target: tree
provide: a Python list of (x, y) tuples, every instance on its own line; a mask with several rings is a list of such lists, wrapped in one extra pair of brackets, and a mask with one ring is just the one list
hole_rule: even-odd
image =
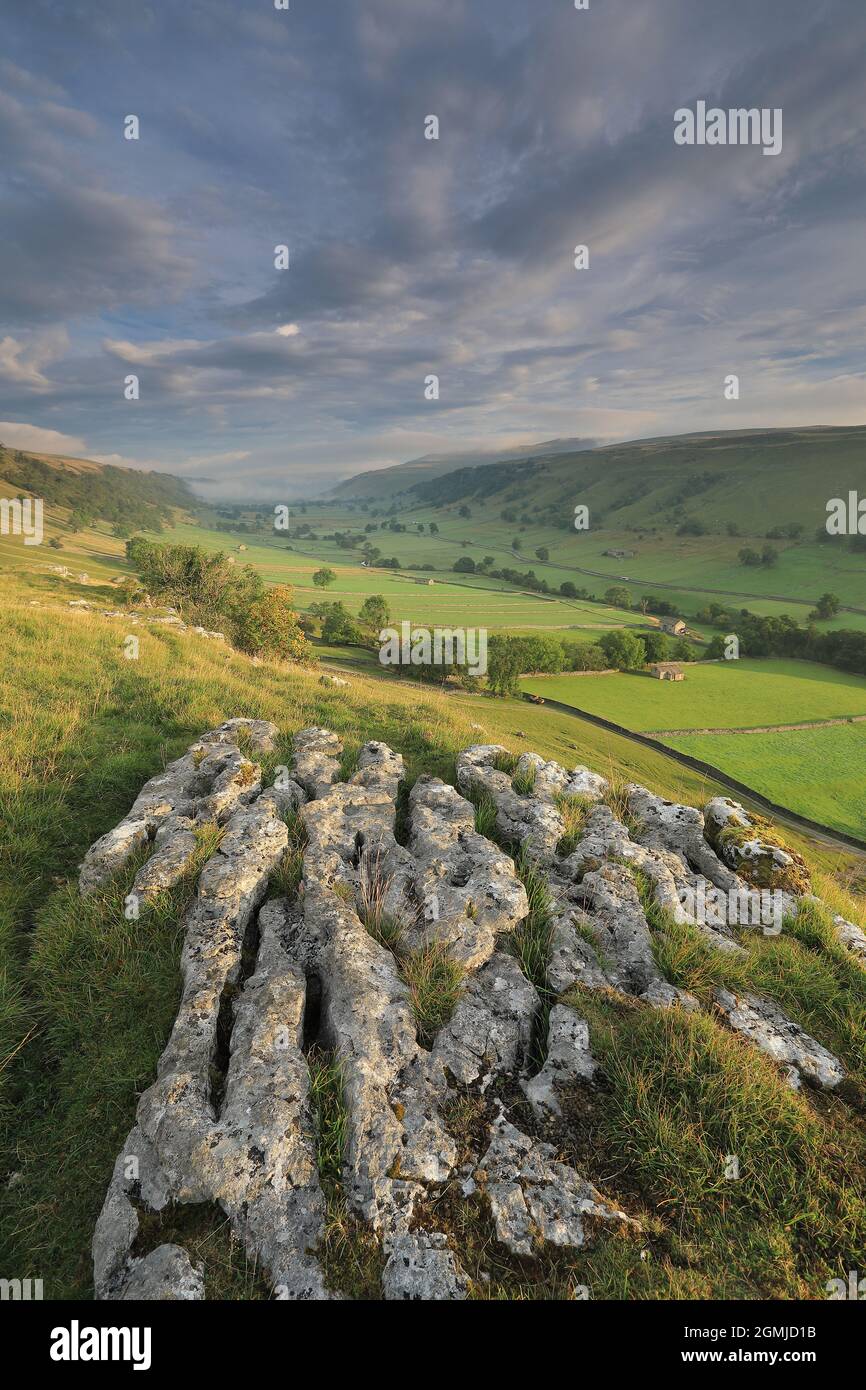
[(459, 515), (464, 518), (471, 518), (472, 513), (469, 507), (464, 504), (459, 509)]
[(740, 563), (748, 567), (754, 567), (759, 565), (763, 562), (761, 556), (757, 551), (750, 547), (743, 547), (738, 553), (738, 558)]
[(646, 652), (643, 642), (631, 632), (624, 630), (616, 630), (605, 634), (598, 641), (604, 653), (609, 666), (621, 671), (635, 670), (643, 666), (646, 660)]
[(826, 592), (818, 599), (815, 609), (810, 612), (809, 617), (814, 620), (824, 620), (833, 618), (838, 614), (840, 607), (840, 600), (834, 593)]
[(452, 571), (460, 573), (474, 573), (476, 569), (475, 561), (470, 557), (466, 556), (462, 556), (452, 565)]
[(315, 660), (313, 651), (300, 627), (298, 615), (294, 609), (292, 588), (285, 585), (277, 585), (270, 589), (249, 607), (241, 625), (240, 644), (245, 650), (258, 654), (305, 663)]
[(439, 530), (438, 524), (434, 522), (429, 522), (429, 532), (432, 534), (438, 534)]
[(490, 641), (488, 655), (488, 686), (493, 693), (500, 696), (516, 693), (520, 674), (520, 652), (517, 640), (509, 637), (494, 636)]
[(316, 586), (325, 589), (335, 582), (337, 576), (335, 572), (327, 566), (323, 566), (313, 574), (313, 582)]
[(660, 631), (641, 632), (640, 638), (645, 650), (646, 662), (652, 662), (669, 660), (670, 643), (666, 634)]
[(535, 550), (535, 554), (538, 559), (544, 562), (549, 561), (549, 552), (548, 548), (544, 546), (540, 546)]
[(761, 565), (768, 568), (773, 567), (778, 563), (778, 553), (773, 546), (766, 544), (762, 550), (760, 560)]
[(359, 614), (359, 621), (379, 631), (387, 624), (390, 618), (390, 609), (383, 595), (370, 595), (365, 600), (361, 607)]
[(351, 642), (360, 642), (362, 635), (354, 619), (343, 603), (339, 602), (317, 605), (318, 615), (323, 618), (321, 634), (324, 641), (336, 643)]
[(631, 596), (629, 590), (622, 586), (612, 586), (605, 591), (604, 599), (607, 604), (614, 607), (631, 608)]
[(577, 590), (575, 585), (570, 581), (565, 581), (560, 586), (560, 593), (564, 598), (575, 599), (577, 596)]

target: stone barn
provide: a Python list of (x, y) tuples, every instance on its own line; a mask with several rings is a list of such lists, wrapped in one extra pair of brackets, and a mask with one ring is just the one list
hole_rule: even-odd
[(654, 663), (651, 667), (651, 672), (654, 677), (659, 680), (682, 681), (684, 678), (684, 673), (682, 668), (679, 664), (671, 662)]

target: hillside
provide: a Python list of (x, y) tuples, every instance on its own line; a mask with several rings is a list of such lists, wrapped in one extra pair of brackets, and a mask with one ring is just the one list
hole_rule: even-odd
[(418, 486), (458, 470), (477, 468), (488, 468), (494, 465), (537, 456), (551, 456), (565, 453), (570, 454), (593, 447), (593, 440), (568, 439), (545, 441), (541, 443), (490, 451), (461, 452), (427, 455), (383, 469), (363, 472), (342, 482), (332, 489), (329, 496), (336, 500), (375, 500), (390, 499)]
[[(857, 1108), (862, 1102), (862, 970), (835, 934), (834, 910), (854, 921), (857, 907), (830, 873), (844, 858), (786, 835), (789, 848), (803, 853), (826, 910), (809, 907), (780, 938), (742, 931), (743, 955), (734, 955), (685, 925), (676, 931), (629, 860), (661, 883), (684, 848), (657, 853), (653, 794), (696, 805), (721, 791), (649, 750), (534, 707), (389, 685), (356, 674), (344, 688), (321, 684), (318, 674), (251, 661), (216, 644), (145, 623), (137, 662), (124, 659), (125, 622), (57, 606), (32, 607), (25, 587), (4, 610), (2, 792), (6, 830), (0, 873), (5, 1101), (16, 1110), (0, 1198), (8, 1267), (45, 1269), (46, 1299), (91, 1295), (93, 1231), (101, 1292), (166, 1289), (179, 1270), (194, 1298), (268, 1298), (276, 1270), (293, 1296), (324, 1287), (355, 1298), (419, 1295), (488, 1298), (605, 1298), (823, 1298), (825, 1281), (857, 1260), (866, 1221)], [(141, 1194), (117, 1190), (111, 1174), (132, 1126), (160, 1113), (156, 1067), (178, 1011), (180, 947), (217, 894), (229, 941), (241, 942), (240, 915), (269, 898), (247, 940), (236, 992), (208, 986), (223, 1040), (209, 1074), (217, 1122), (190, 1108), (186, 1118), (214, 1143), (187, 1148), (170, 1104), (158, 1141), (187, 1165), (202, 1201), (147, 1213), (153, 1167), (143, 1168)], [(381, 843), (411, 893), (439, 855), (450, 876), (439, 922), (461, 926), (476, 953), (451, 970), (363, 908), (355, 850), (358, 827)], [(90, 844), (123, 820), (145, 781), (176, 758), (173, 778), (187, 778), (197, 826), (144, 847), (123, 832), (88, 853), (81, 897), (77, 870)], [(548, 1142), (559, 1156), (556, 1191), (599, 1203), (592, 1221), (569, 1210), (567, 1247), (527, 1246), (511, 1201), (488, 1205), (484, 1186), (516, 1200), (522, 1145), (533, 1150), (526, 1193), (539, 1217), (551, 1218)], [(829, 1091), (796, 1090), (749, 1030), (755, 1021), (713, 1008), (713, 990), (773, 998), (788, 1021), (789, 1064)], [(275, 1007), (300, 1020), (304, 969), (328, 982), (320, 1037), (312, 1010), (303, 1039), (251, 1068), (243, 1048), (267, 1037)], [(370, 1229), (358, 1182), (378, 1170), (374, 1208), (412, 1186), (420, 1223), (396, 1260)], [(472, 1061), (461, 998), (478, 1010), (497, 1000), (500, 1056)], [(626, 914), (642, 950), (622, 973), (614, 939), (599, 947), (611, 902)], [(551, 802), (534, 753), (584, 772)], [(450, 1048), (448, 1090), (415, 1093), (401, 1058), (419, 1078)], [(282, 942), (307, 940), (313, 954), (339, 926), (346, 949), (292, 965)], [(290, 1164), (294, 1200), (269, 1208), (270, 1164)], [(580, 891), (589, 936), (580, 935), (556, 906), (559, 893)], [(132, 1200), (139, 1234), (132, 1266), (114, 1215)], [(572, 983), (567, 964), (597, 948), (599, 976)], [(716, 851), (697, 833), (687, 852), (710, 871)], [(373, 1018), (401, 1050), (378, 1058)], [(141, 920), (126, 915), (133, 880), (142, 896)], [(738, 1155), (740, 1181), (723, 1180), (723, 1157)], [(521, 1056), (537, 1081), (528, 1095), (518, 1086)], [(504, 1102), (510, 1128), (496, 1132), (493, 1097)], [(623, 798), (624, 781), (640, 781), (652, 794)], [(399, 1144), (402, 1157), (381, 1162), (377, 1144)], [(553, 933), (566, 934), (572, 956), (552, 951)], [(173, 1037), (194, 1044), (181, 1009)], [(174, 794), (163, 779), (157, 801), (163, 816)], [(406, 1146), (417, 1104), (427, 1118)], [(170, 1095), (174, 1078), (170, 1048), (162, 1072)], [(275, 769), (286, 764), (292, 778), (275, 791)], [(236, 716), (274, 724), (222, 727)], [(297, 1252), (287, 1270), (274, 1262), (286, 1249)], [(278, 1110), (297, 1094), (302, 1111)]]
[(187, 509), (196, 503), (186, 483), (170, 474), (124, 468), (59, 455), (37, 454), (0, 445), (0, 483), (9, 490), (6, 495), (31, 496), (43, 499), (46, 511), (63, 508), (85, 520), (103, 520), (133, 529), (154, 524), (170, 517), (174, 509)]
[(751, 535), (758, 517), (764, 527), (798, 525), (811, 537), (825, 521), (827, 500), (862, 485), (866, 427), (813, 428), (798, 430), (731, 431), (720, 434), (698, 434), (639, 441), (549, 457), (534, 457), (502, 467), (492, 474), (478, 468), (463, 468), (438, 478), (415, 482), (410, 492), (419, 504), (437, 507), (475, 500), (570, 529), (576, 504), (589, 507), (591, 529), (657, 531), (697, 522), (711, 534), (722, 534), (730, 524)]

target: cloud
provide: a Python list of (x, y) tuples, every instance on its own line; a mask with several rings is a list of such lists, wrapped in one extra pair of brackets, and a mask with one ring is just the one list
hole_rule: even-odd
[[(5, 231), (0, 313), (0, 413), (50, 428), (60, 422), (105, 457), (216, 478), (227, 496), (291, 487), (310, 492), (337, 477), (418, 454), (560, 436), (622, 437), (748, 424), (850, 421), (862, 370), (861, 228), (866, 210), (866, 104), (861, 93), (866, 17), (861, 0), (730, 0), (717, 7), (667, 0), (645, 7), (612, 0), (582, 15), (562, 0), (499, 0), (495, 6), (464, 0), (336, 0), (279, 14), (218, 0), (177, 7), (52, 7), (48, 0), (7, 0), (10, 59), (0, 60), (1, 213)], [(784, 107), (784, 153), (770, 161), (753, 149), (680, 148), (673, 143), (673, 111), (701, 97), (720, 105)], [(743, 387), (735, 418), (720, 394), (725, 374), (735, 371)], [(124, 142), (119, 119), (130, 110), (142, 117), (142, 140)], [(141, 400), (126, 404), (120, 389), (127, 367), (141, 377)], [(273, 247), (290, 245), (291, 269), (274, 270)], [(424, 401), (426, 374), (440, 376), (440, 401)], [(590, 269), (575, 271), (573, 247), (590, 245)], [(439, 115), (440, 140), (424, 140), (424, 117)]]
[(83, 439), (46, 428), (22, 422), (0, 421), (0, 442), (7, 446), (31, 451), (82, 457), (86, 452), (86, 447)]

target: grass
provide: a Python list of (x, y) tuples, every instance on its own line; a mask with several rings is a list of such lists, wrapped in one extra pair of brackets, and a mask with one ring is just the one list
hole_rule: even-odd
[(398, 952), (407, 924), (404, 919), (389, 912), (386, 907), (386, 900), (391, 879), (382, 872), (380, 851), (365, 851), (360, 864), (359, 883), (360, 904), (358, 914), (366, 929), (378, 944), (393, 952)]
[(327, 1288), (348, 1298), (373, 1299), (380, 1297), (380, 1282), (383, 1259), (380, 1245), (374, 1234), (349, 1213), (343, 1186), (343, 1163), (348, 1137), (348, 1114), (343, 1095), (344, 1080), (342, 1063), (336, 1054), (314, 1048), (307, 1056), (310, 1080), (310, 1102), (314, 1120), (317, 1165), (326, 1207), (325, 1231), (319, 1253)]
[(488, 793), (476, 788), (472, 788), (469, 793), (469, 797), (475, 809), (474, 823), (476, 832), (490, 839), (496, 838), (497, 810), (494, 800)]
[(307, 842), (306, 826), (301, 816), (295, 812), (286, 815), (284, 819), (287, 826), (289, 835), (288, 844), (277, 867), (270, 875), (270, 889), (273, 894), (295, 900), (303, 877), (303, 857)]
[[(661, 682), (644, 673), (622, 673), (590, 676), (566, 675), (525, 678), (520, 688), (573, 705), (640, 733), (675, 729), (738, 728), (808, 722), (866, 714), (866, 678), (815, 663), (793, 660), (756, 660), (743, 658), (739, 661), (687, 664), (683, 682)], [(714, 735), (706, 744), (717, 742)]]
[(716, 951), (690, 923), (677, 923), (657, 905), (650, 880), (640, 870), (633, 871), (638, 893), (653, 934), (653, 949), (658, 965), (669, 982), (692, 993), (709, 1006), (716, 986), (772, 997), (792, 1019), (841, 1058), (849, 1072), (851, 1085), (846, 1085), (843, 1093), (861, 1104), (866, 1100), (866, 972), (837, 940), (828, 911), (818, 904), (805, 903), (795, 919), (787, 919), (779, 936), (766, 936), (755, 928), (742, 928), (737, 936), (747, 953), (742, 956)]
[[(81, 902), (73, 879), (87, 845), (121, 819), (144, 782), (205, 731), (236, 715), (274, 720), (285, 738), (308, 724), (328, 726), (345, 738), (381, 738), (403, 753), (410, 780), (423, 771), (453, 781), (455, 754), (478, 739), (472, 723), (482, 724), (490, 741), (512, 745), (518, 730), (541, 755), (643, 782), (660, 795), (697, 804), (723, 789), (651, 751), (547, 709), (417, 688), (357, 675), (347, 693), (320, 686), (317, 674), (251, 662), (219, 644), (143, 626), (139, 661), (123, 658), (124, 626), (63, 607), (58, 587), (33, 588), (27, 575), (12, 577), (3, 600), (4, 661), (0, 681), (0, 1078), (3, 1088), (2, 1265), (45, 1280), (46, 1297), (88, 1297), (90, 1290), (89, 1244), (115, 1158), (133, 1120), (137, 1095), (149, 1085), (177, 1008), (180, 924), (192, 877), (132, 924), (121, 908), (136, 865), (98, 896)], [(649, 1264), (615, 1241), (571, 1262), (589, 1284), (617, 1295), (702, 1297), (736, 1287), (761, 1291), (818, 1287), (820, 1280), (780, 1273), (764, 1255), (739, 1282), (728, 1275), (722, 1239), (708, 1238), (698, 1212), (688, 1246)], [(737, 1046), (717, 1086), (697, 1095), (692, 1074), (677, 1074), (678, 1053), (664, 1073), (666, 1090), (660, 1100), (655, 1072), (661, 1062), (660, 1019), (613, 1011), (609, 1019), (620, 1055), (647, 1059), (647, 1095), (703, 1125), (712, 1125), (720, 1087), (727, 1112), (737, 1115), (737, 1091), (763, 1063)], [(826, 1117), (809, 1112), (807, 1101), (787, 1096), (818, 1130), (802, 1204), (804, 1231), (812, 1231), (816, 1192), (834, 1186), (840, 1205), (838, 1232), (823, 1233), (820, 1259), (853, 1269), (858, 1251), (848, 1210), (857, 1186), (835, 1154), (853, 1144), (841, 1102), (830, 1102)], [(851, 893), (862, 873), (862, 860), (792, 834), (789, 842), (811, 860), (817, 892), (851, 920), (863, 922), (862, 906)], [(354, 1290), (377, 1288), (378, 1248), (342, 1209), (330, 1223), (325, 1263)], [(529, 976), (541, 982), (549, 931), (541, 888), (524, 865), (532, 911), (516, 948)], [(534, 1271), (504, 1272), (501, 1251), (484, 1269), (492, 1275), (478, 1296), (533, 1296), (541, 1286)], [(666, 1192), (664, 1171), (648, 1182), (654, 1132), (637, 1126), (630, 1142), (647, 1149), (630, 1160), (637, 1192)], [(815, 1033), (825, 1039), (823, 1019), (838, 1011), (840, 1032), (857, 1021), (820, 983), (812, 1002)], [(839, 980), (842, 963), (814, 949), (822, 925), (802, 923), (804, 938), (791, 941)], [(603, 1186), (623, 1160), (614, 1125), (592, 1176)], [(776, 1240), (779, 1222), (759, 1191), (757, 1224)], [(784, 1262), (794, 1234), (783, 1229), (778, 1239)], [(491, 810), (483, 801), (477, 813), (483, 825)], [(667, 1185), (674, 1192), (681, 1176), (673, 1169)], [(605, 1034), (592, 1048), (607, 1057)], [(29, 608), (34, 591), (47, 606)], [(793, 1233), (800, 1218), (789, 1202)]]
[(776, 803), (818, 822), (861, 838), (866, 834), (866, 782), (861, 772), (866, 760), (866, 723), (766, 734), (691, 736), (664, 740), (670, 746), (709, 763), (751, 787)]
[(182, 917), (194, 893), (199, 869), (217, 844), (219, 831), (209, 827), (201, 836), (198, 852), (180, 885), (142, 906), (138, 921), (127, 920), (123, 903), (143, 856), (139, 854), (119, 877), (83, 901), (73, 883), (56, 889), (36, 913), (27, 979), (28, 1006), (34, 1032), (18, 1056), (11, 1099), (19, 1107), (14, 1136), (4, 1155), (6, 1169), (20, 1174), (15, 1187), (2, 1193), (4, 1253), (15, 1250), (19, 1264), (44, 1278), (47, 1298), (86, 1296), (90, 1286), (89, 1243), (116, 1155), (132, 1122), (136, 1098), (151, 1082), (179, 1001), (179, 961)]
[[(672, 1297), (685, 1283), (689, 1297), (746, 1298), (822, 1298), (826, 1280), (863, 1263), (866, 1234), (866, 1192), (863, 1133), (844, 1112), (834, 1116), (833, 1126), (812, 1109), (808, 1097), (789, 1090), (770, 1062), (706, 1016), (653, 1010), (576, 989), (567, 998), (588, 1022), (593, 1048), (609, 1086), (584, 1137), (585, 1162), (612, 1170), (616, 1188), (648, 1203), (664, 1223), (664, 1237), (651, 1241), (654, 1296)], [(725, 1178), (726, 1160), (733, 1154), (739, 1159), (740, 1180)]]
[(556, 852), (560, 857), (566, 857), (573, 853), (581, 839), (587, 815), (593, 804), (587, 797), (561, 794), (555, 798), (555, 803), (564, 823), (564, 833), (557, 845)]
[(518, 851), (515, 860), (515, 867), (526, 892), (529, 910), (525, 919), (512, 931), (510, 939), (513, 951), (520, 963), (523, 972), (544, 998), (547, 993), (547, 971), (552, 931), (552, 901), (549, 887), (545, 876), (522, 851)]
[(401, 975), (409, 986), (412, 1006), (418, 1030), (418, 1040), (421, 1046), (430, 1049), (440, 1029), (450, 1020), (463, 988), (465, 971), (461, 964), (452, 958), (443, 943), (435, 943), (400, 958)]
[(515, 772), (512, 778), (512, 787), (515, 793), (521, 796), (530, 796), (534, 790), (537, 774), (537, 770), (532, 764)]

